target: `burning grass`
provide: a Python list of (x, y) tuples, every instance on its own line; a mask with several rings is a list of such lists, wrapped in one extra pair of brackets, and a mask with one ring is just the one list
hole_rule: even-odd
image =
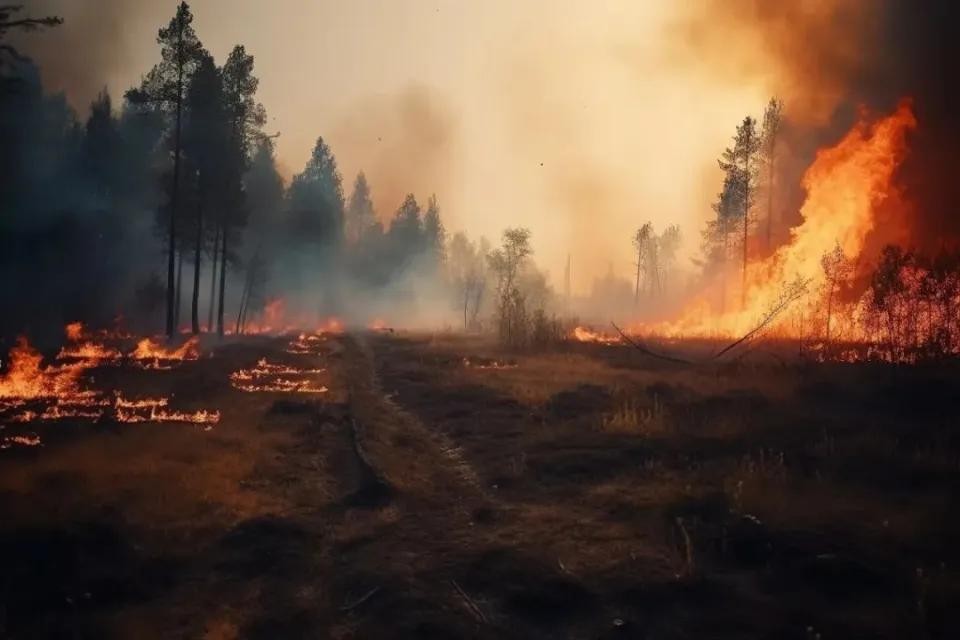
[(230, 379), (233, 387), (244, 392), (267, 392), (317, 394), (326, 393), (328, 388), (311, 378), (326, 371), (322, 368), (300, 368), (283, 364), (270, 363), (265, 358), (259, 360), (254, 367), (247, 369), (241, 369), (232, 373)]
[[(143, 339), (128, 360), (122, 357), (120, 350), (90, 341), (80, 325), (72, 324), (67, 327), (67, 336), (72, 342), (60, 350), (53, 363), (43, 367), (43, 356), (22, 336), (9, 353), (6, 372), (0, 375), (0, 423), (52, 422), (70, 419), (84, 421), (112, 420), (120, 423), (148, 422), (191, 423), (209, 426), (219, 422), (220, 412), (211, 410), (190, 412), (170, 409), (168, 397), (127, 400), (119, 391), (106, 391), (85, 387), (82, 383), (92, 369), (108, 364), (120, 366), (129, 363), (149, 369), (169, 368), (173, 362), (199, 358), (199, 352), (195, 339), (176, 349), (163, 349), (148, 339)], [(5, 439), (6, 446), (31, 446), (13, 436)]]
[(580, 342), (607, 344), (618, 344), (622, 341), (618, 336), (614, 336), (598, 332), (584, 326), (576, 326), (570, 334), (571, 339)]
[(184, 361), (200, 359), (199, 337), (193, 336), (182, 345), (175, 348), (167, 347), (149, 338), (145, 338), (139, 341), (129, 357), (140, 367), (146, 369), (167, 370)]

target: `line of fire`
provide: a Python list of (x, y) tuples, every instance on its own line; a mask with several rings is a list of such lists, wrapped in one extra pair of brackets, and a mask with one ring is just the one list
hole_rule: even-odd
[(567, 3), (256, 0), (33, 0), (0, 7), (0, 638), (648, 638), (945, 639), (960, 637), (960, 130), (960, 16), (951, 0), (831, 0)]

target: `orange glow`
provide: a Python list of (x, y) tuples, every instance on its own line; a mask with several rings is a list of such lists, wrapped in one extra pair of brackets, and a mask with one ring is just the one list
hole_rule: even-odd
[[(180, 422), (213, 425), (221, 418), (219, 412), (203, 410), (192, 412), (170, 410), (168, 398), (152, 398), (129, 401), (117, 392), (112, 399), (99, 390), (81, 388), (80, 379), (88, 370), (101, 364), (104, 352), (122, 363), (119, 352), (95, 343), (84, 343), (76, 347), (62, 349), (55, 364), (42, 367), (42, 355), (32, 348), (23, 336), (10, 351), (6, 373), (0, 375), (0, 420), (10, 423), (72, 419), (94, 421), (106, 418), (122, 422)], [(162, 351), (163, 361), (155, 349), (150, 351), (151, 364), (176, 359), (195, 359), (199, 354), (194, 340), (173, 351)], [(21, 435), (4, 439), (2, 449), (14, 446), (33, 446), (26, 440), (17, 440)], [(73, 327), (68, 330), (68, 337), (79, 340), (86, 336), (81, 327)], [(146, 354), (148, 340), (144, 340), (140, 356)], [(136, 363), (144, 362), (131, 355)], [(65, 358), (71, 359), (68, 363), (61, 362)]]
[(581, 342), (588, 342), (606, 344), (615, 344), (620, 342), (620, 338), (596, 332), (586, 327), (580, 326), (576, 326), (571, 335), (573, 340)]
[(198, 360), (200, 355), (198, 336), (193, 336), (178, 348), (169, 348), (149, 338), (145, 338), (139, 341), (134, 351), (130, 353), (129, 357), (138, 362), (138, 366), (149, 369), (169, 369), (176, 363), (188, 360)]
[(287, 365), (269, 363), (266, 359), (260, 359), (255, 366), (249, 369), (241, 369), (231, 374), (230, 379), (234, 388), (246, 392), (317, 393), (326, 393), (329, 389), (308, 377), (323, 373), (325, 369), (321, 368), (299, 368)]
[[(867, 242), (874, 236), (883, 243), (902, 240), (906, 233), (904, 223), (909, 212), (893, 182), (894, 173), (906, 154), (906, 136), (917, 124), (910, 102), (905, 99), (892, 114), (871, 121), (864, 113), (856, 125), (834, 146), (820, 150), (801, 181), (808, 195), (800, 211), (802, 222), (791, 230), (790, 240), (767, 259), (748, 264), (746, 303), (741, 309), (731, 298), (727, 300), (725, 313), (715, 312), (716, 297), (705, 296), (695, 300), (678, 320), (650, 327), (636, 326), (632, 329), (670, 336), (698, 336), (731, 337), (743, 335), (757, 326), (759, 320), (780, 302), (792, 283), (806, 283), (807, 294), (793, 304), (795, 313), (811, 313), (810, 305), (817, 303), (809, 293), (820, 289), (824, 284), (823, 257), (839, 247), (844, 257), (866, 268), (874, 264), (877, 241)], [(774, 330), (779, 336), (802, 337), (801, 323), (779, 322)], [(735, 280), (732, 267), (729, 285), (739, 281), (739, 269)]]
[(20, 337), (10, 352), (7, 371), (0, 379), (0, 403), (10, 403), (21, 401), (63, 397), (79, 396), (85, 394), (79, 390), (78, 381), (84, 370), (83, 366), (71, 365), (41, 367), (42, 355), (31, 347), (25, 337)]

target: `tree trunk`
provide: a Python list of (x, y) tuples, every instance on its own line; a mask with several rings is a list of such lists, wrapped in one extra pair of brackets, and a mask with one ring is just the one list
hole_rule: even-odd
[(832, 310), (832, 301), (835, 283), (832, 279), (829, 282), (829, 288), (827, 304), (827, 313), (825, 329), (825, 348), (829, 350), (830, 344), (830, 334)]
[(218, 226), (215, 233), (212, 261), (210, 285), (209, 303), (207, 327), (207, 332), (212, 333), (213, 329), (216, 289), (216, 282), (218, 258), (220, 231)]
[(235, 335), (241, 335), (245, 321), (245, 311), (249, 295), (250, 277), (249, 266), (247, 276), (244, 281), (244, 286), (242, 290), (240, 303), (235, 328)]
[(180, 320), (180, 314), (182, 306), (182, 278), (183, 256), (182, 248), (177, 254), (176, 284), (175, 307), (174, 322), (175, 330), (179, 332)]
[(721, 268), (721, 289), (720, 312), (722, 316), (725, 312), (725, 306), (727, 293), (726, 289), (727, 285), (728, 239), (728, 231), (725, 220), (722, 225), (723, 246)]
[(221, 261), (219, 291), (219, 300), (217, 318), (217, 327), (218, 335), (222, 338), (224, 334), (224, 313), (225, 291), (225, 277), (227, 262), (226, 263), (227, 251), (227, 230), (225, 225), (221, 231)]
[(167, 306), (166, 330), (168, 338), (172, 338), (176, 330), (178, 312), (174, 305), (178, 303), (176, 293), (174, 289), (176, 239), (176, 223), (179, 188), (180, 160), (181, 150), (182, 98), (183, 86), (183, 67), (181, 64), (178, 74), (178, 93), (176, 103), (173, 181), (173, 188), (171, 196), (169, 228), (168, 263)]
[(742, 273), (741, 294), (741, 308), (746, 308), (747, 282), (748, 235), (749, 223), (750, 199), (750, 161), (748, 156), (745, 162), (745, 171), (744, 202), (743, 245)]
[(635, 288), (635, 294), (634, 305), (638, 304), (639, 296), (639, 290), (641, 270), (641, 261), (642, 249), (638, 248), (637, 259), (637, 266)]
[[(773, 205), (774, 183), (774, 165), (775, 161), (773, 155), (773, 150), (770, 150), (771, 156), (768, 161), (768, 173), (767, 194), (768, 198), (767, 207), (767, 215), (766, 244), (767, 252), (770, 253), (772, 246), (772, 225)], [(773, 141), (772, 145), (776, 145)]]
[(203, 195), (199, 192), (198, 197), (197, 217), (194, 272), (191, 313), (191, 326), (192, 334), (196, 335), (200, 333), (199, 312), (200, 271), (201, 263), (202, 240), (203, 222)]

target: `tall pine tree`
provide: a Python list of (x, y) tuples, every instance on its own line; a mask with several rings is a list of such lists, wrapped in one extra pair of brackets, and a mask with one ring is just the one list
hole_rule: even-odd
[(175, 268), (177, 247), (176, 224), (178, 213), (178, 200), (181, 189), (182, 122), (185, 98), (190, 79), (197, 66), (203, 48), (192, 26), (193, 16), (187, 3), (181, 2), (175, 15), (167, 26), (159, 30), (157, 41), (161, 48), (161, 62), (154, 66), (141, 83), (140, 88), (128, 90), (126, 98), (134, 104), (153, 104), (173, 117), (171, 144), (173, 159), (172, 184), (169, 190), (170, 198), (168, 209), (168, 243), (166, 331), (168, 336), (172, 338), (176, 332), (175, 319), (176, 315)]

